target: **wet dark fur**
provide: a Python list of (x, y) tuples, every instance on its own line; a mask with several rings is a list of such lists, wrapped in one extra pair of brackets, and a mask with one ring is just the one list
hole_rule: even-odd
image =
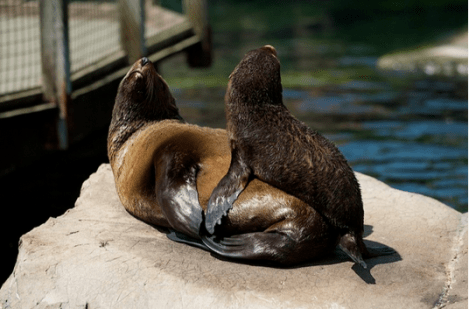
[(332, 251), (338, 243), (338, 233), (316, 210), (300, 200), (257, 179), (252, 179), (232, 204), (232, 209), (214, 235), (205, 232), (203, 213), (213, 190), (228, 170), (231, 160), (231, 152), (227, 142), (226, 131), (195, 126), (183, 122), (166, 83), (156, 72), (151, 62), (144, 58), (135, 63), (119, 86), (108, 137), (108, 153), (119, 197), (123, 205), (129, 213), (146, 222), (171, 229), (168, 237), (173, 240), (191, 244), (230, 258), (265, 260), (285, 265), (289, 265), (324, 256)]
[(214, 232), (215, 225), (230, 208), (232, 202), (253, 176), (302, 200), (319, 212), (341, 235), (340, 246), (355, 261), (366, 267), (362, 257), (370, 257), (362, 239), (364, 210), (359, 185), (352, 170), (343, 156), (335, 145), (294, 117), (283, 104), (279, 62), (274, 47), (266, 46), (247, 53), (231, 75), (225, 98), (225, 107), (228, 133), (232, 152), (232, 159), (229, 171), (212, 193), (208, 207), (206, 218), (206, 224), (208, 232)]

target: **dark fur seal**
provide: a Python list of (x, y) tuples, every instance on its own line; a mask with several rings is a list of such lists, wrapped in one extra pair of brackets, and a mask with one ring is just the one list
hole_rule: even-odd
[(192, 244), (230, 258), (264, 260), (286, 265), (294, 264), (326, 255), (334, 249), (338, 242), (339, 233), (314, 209), (298, 199), (257, 179), (251, 180), (232, 204), (232, 208), (215, 235), (208, 235), (204, 228), (203, 213), (213, 190), (230, 167), (231, 155), (225, 130), (205, 128), (184, 123), (180, 115), (167, 85), (148, 59), (142, 58), (133, 65), (119, 86), (108, 135), (108, 154), (115, 180), (118, 195), (126, 210), (136, 217), (151, 224), (169, 228), (172, 232), (167, 236), (173, 240)]
[(363, 242), (364, 213), (360, 189), (354, 173), (343, 156), (335, 145), (294, 117), (283, 104), (279, 61), (275, 49), (269, 45), (248, 52), (231, 74), (225, 98), (225, 108), (232, 158), (229, 170), (212, 193), (206, 215), (206, 228), (209, 233), (214, 233), (216, 225), (227, 212), (253, 177), (257, 178), (302, 200), (322, 215), (328, 223), (335, 227), (340, 235), (339, 246), (357, 263), (366, 268), (366, 264), (363, 259), (371, 256)]

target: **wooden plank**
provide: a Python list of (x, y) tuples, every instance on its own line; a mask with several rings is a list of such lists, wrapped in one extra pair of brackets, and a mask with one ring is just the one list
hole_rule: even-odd
[(121, 50), (108, 57), (104, 58), (97, 62), (84, 68), (75, 73), (72, 73), (71, 77), (72, 83), (72, 89), (76, 90), (85, 87), (106, 76), (115, 72), (128, 65), (127, 55)]
[(157, 52), (171, 45), (182, 41), (190, 37), (194, 37), (194, 32), (191, 24), (186, 18), (180, 22), (166, 29), (147, 39), (147, 46), (149, 54)]
[(179, 43), (169, 45), (169, 46), (163, 49), (162, 49), (148, 57), (152, 62), (157, 63), (157, 62), (162, 60), (175, 54), (181, 52), (185, 50), (189, 47), (194, 45), (200, 42), (200, 41), (199, 37), (194, 35), (194, 36), (189, 37), (184, 40), (179, 42)]
[(0, 96), (0, 113), (15, 109), (19, 109), (39, 104), (43, 101), (43, 90), (39, 87), (35, 87), (35, 88), (28, 90), (6, 95)]

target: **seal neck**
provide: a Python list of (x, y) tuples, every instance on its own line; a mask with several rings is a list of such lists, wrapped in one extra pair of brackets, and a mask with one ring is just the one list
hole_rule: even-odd
[(184, 122), (184, 119), (179, 115), (179, 111), (174, 102), (174, 98), (170, 98), (173, 102), (165, 107), (164, 109), (158, 107), (158, 104), (152, 104), (152, 106), (148, 106), (148, 101), (141, 104), (134, 104), (131, 102), (122, 101), (122, 96), (117, 96), (113, 111), (108, 136), (108, 156), (111, 161), (114, 155), (132, 135), (146, 125), (164, 120), (171, 119), (178, 120)]

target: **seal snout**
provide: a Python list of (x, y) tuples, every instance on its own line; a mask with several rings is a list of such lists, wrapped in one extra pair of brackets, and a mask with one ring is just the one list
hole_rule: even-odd
[(141, 65), (142, 67), (149, 63), (150, 62), (148, 58), (147, 57), (143, 57), (142, 59), (141, 57)]

